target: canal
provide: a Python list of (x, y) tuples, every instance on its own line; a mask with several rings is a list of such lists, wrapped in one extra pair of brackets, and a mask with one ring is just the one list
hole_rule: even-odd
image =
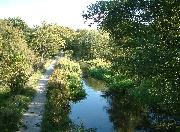
[[(83, 126), (84, 129), (89, 131), (104, 132), (141, 132), (164, 131), (175, 131), (175, 130), (174, 126), (176, 126), (180, 124), (180, 122), (175, 122), (173, 118), (169, 121), (170, 117), (162, 118), (161, 116), (151, 112), (149, 112), (149, 108), (144, 106), (129, 94), (117, 93), (117, 92), (109, 94), (106, 91), (108, 90), (103, 82), (92, 78), (87, 78), (89, 79), (84, 79), (82, 82), (85, 90), (87, 94), (86, 98), (83, 99), (74, 103), (70, 103), (71, 109), (69, 115), (70, 120), (76, 125), (79, 126)], [(162, 126), (164, 124), (171, 127), (171, 129), (167, 129)], [(174, 121), (174, 125), (171, 125), (173, 124), (172, 120)], [(157, 127), (159, 129), (154, 129)]]

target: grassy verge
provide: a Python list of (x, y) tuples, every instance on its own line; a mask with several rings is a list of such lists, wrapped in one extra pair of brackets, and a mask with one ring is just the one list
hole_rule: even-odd
[(106, 82), (107, 85), (110, 91), (128, 91), (128, 90), (133, 88), (134, 87), (133, 80), (128, 77), (128, 76), (116, 71), (117, 72), (113, 72), (111, 69), (111, 63), (106, 61), (107, 60), (100, 59), (96, 58), (98, 59), (95, 59), (83, 62), (82, 64), (81, 62), (81, 66), (85, 75), (85, 76), (89, 77), (93, 77), (93, 78), (101, 80), (105, 82)]
[(42, 130), (44, 132), (49, 132), (70, 131), (79, 131), (83, 129), (83, 127), (80, 127), (80, 128), (73, 124), (69, 118), (70, 106), (70, 101), (76, 101), (82, 98), (86, 95), (84, 90), (82, 89), (81, 76), (81, 70), (79, 64), (67, 58), (61, 58), (49, 80), (47, 90), (47, 99), (45, 108), (45, 112), (43, 117)]
[[(38, 70), (34, 73), (31, 76), (23, 89), (17, 94), (12, 93), (10, 89), (8, 88), (0, 87), (0, 131), (6, 132), (18, 130), (22, 123), (22, 121), (23, 113), (27, 110), (29, 102), (31, 101), (36, 91), (38, 81), (41, 77), (45, 70), (43, 69), (39, 70)], [(45, 66), (44, 66), (46, 69), (48, 65), (50, 65), (51, 60), (48, 60)]]

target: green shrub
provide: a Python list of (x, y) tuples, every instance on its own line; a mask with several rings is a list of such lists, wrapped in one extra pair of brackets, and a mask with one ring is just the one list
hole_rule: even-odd
[(70, 99), (74, 100), (78, 99), (79, 96), (84, 96), (85, 94), (84, 90), (82, 89), (81, 76), (82, 72), (79, 64), (75, 62), (70, 60), (70, 59), (64, 57), (63, 59), (62, 57), (58, 63), (58, 64), (49, 81), (49, 87), (52, 88), (59, 88), (64, 90), (66, 89), (68, 94), (70, 95), (68, 95)]
[(106, 82), (109, 88), (109, 90), (123, 90), (127, 91), (128, 89), (132, 89), (134, 87), (134, 83), (132, 79), (131, 79), (126, 75), (123, 74), (119, 71), (115, 72), (111, 72), (113, 71), (111, 68), (111, 63), (103, 59), (101, 59), (97, 58), (92, 60), (86, 61), (83, 63), (82, 64), (83, 70), (87, 76), (89, 76), (97, 79), (102, 80)]
[(108, 86), (110, 89), (111, 90), (124, 90), (126, 91), (131, 89), (134, 88), (134, 84), (133, 80), (128, 77), (128, 76), (118, 72), (116, 73), (111, 73), (111, 75), (107, 76), (105, 76), (105, 80), (108, 84)]
[(92, 60), (86, 61), (83, 63), (81, 65), (82, 68), (84, 73), (88, 75), (86, 76), (90, 76), (100, 80), (104, 80), (105, 79), (105, 75), (111, 74), (110, 73), (110, 71), (111, 63), (103, 59), (97, 58)]
[(49, 130), (56, 132), (57, 131), (65, 131), (70, 130), (70, 126), (71, 122), (68, 115), (70, 111), (70, 101), (76, 101), (86, 96), (85, 92), (82, 87), (81, 78), (81, 74), (82, 72), (79, 64), (67, 58), (61, 58), (49, 80), (47, 90), (47, 100), (45, 108), (45, 114), (43, 118), (42, 132), (43, 131), (45, 132)]
[(21, 121), (23, 114), (22, 114), (27, 108), (29, 100), (30, 101), (29, 97), (28, 97), (21, 95), (15, 95), (17, 96), (13, 96), (7, 99), (5, 103), (0, 108), (0, 127), (2, 131), (7, 131), (7, 132), (11, 131), (15, 130), (14, 131), (18, 130), (19, 126), (20, 128)]
[(91, 68), (90, 70), (89, 68), (88, 75), (89, 76), (90, 76), (100, 80), (103, 80), (104, 79), (104, 75), (106, 72), (107, 71), (101, 68)]
[(94, 59), (88, 61), (84, 61), (88, 64), (88, 68), (96, 67), (97, 68), (107, 69), (111, 67), (111, 62), (108, 61), (104, 59), (98, 58)]
[(15, 28), (11, 26), (6, 22), (4, 20), (0, 20), (0, 81), (1, 85), (2, 85), (6, 87), (10, 87), (13, 92), (18, 92), (24, 86), (28, 79), (31, 74), (32, 74), (33, 70), (32, 65), (34, 62), (34, 58), (35, 58), (34, 54), (28, 47), (24, 38), (22, 31)]

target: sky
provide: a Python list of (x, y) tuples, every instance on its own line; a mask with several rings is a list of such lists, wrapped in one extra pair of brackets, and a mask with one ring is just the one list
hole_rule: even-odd
[[(70, 27), (76, 29), (84, 28), (88, 28), (88, 24), (84, 24), (84, 21), (82, 17), (82, 11), (85, 10), (88, 5), (97, 1), (95, 0), (0, 0), (0, 18), (19, 17), (23, 19), (28, 25), (32, 27), (34, 25), (39, 25), (44, 21), (48, 22), (49, 23), (56, 23), (60, 25)], [(91, 28), (95, 28), (95, 25), (94, 27)]]

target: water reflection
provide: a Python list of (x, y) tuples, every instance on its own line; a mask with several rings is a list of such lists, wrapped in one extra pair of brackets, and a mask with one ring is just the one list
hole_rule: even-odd
[(106, 88), (104, 83), (100, 81), (90, 78), (83, 81), (83, 86), (87, 94), (87, 95), (86, 99), (81, 100), (78, 102), (74, 103), (70, 103), (71, 109), (69, 116), (69, 117), (72, 123), (78, 126), (83, 126), (83, 128), (94, 131), (101, 132), (141, 132), (168, 131), (172, 131), (172, 129), (170, 130), (159, 128), (153, 124), (151, 123), (153, 122), (149, 117), (150, 113), (147, 107), (146, 107), (139, 102), (133, 97), (127, 93), (125, 94), (117, 91), (115, 92), (105, 92)]
[(106, 100), (107, 99), (110, 106), (109, 107), (107, 110), (109, 115), (109, 117), (114, 126), (114, 129), (119, 132), (131, 132), (143, 130), (144, 131), (149, 131), (149, 129), (147, 129), (148, 124), (149, 125), (146, 119), (146, 117), (144, 113), (143, 114), (144, 109), (132, 96), (128, 95), (124, 95), (120, 93), (116, 92), (117, 93), (111, 93), (111, 95), (106, 96)]
[(145, 119), (145, 117), (143, 114), (143, 107), (136, 102), (134, 98), (133, 98), (129, 95), (124, 95), (120, 93), (117, 93), (117, 92), (105, 95), (103, 91), (107, 90), (104, 83), (91, 78), (90, 78), (83, 81), (83, 86), (87, 94), (87, 98), (78, 102), (79, 103), (72, 103), (71, 106), (71, 112), (69, 116), (72, 122), (79, 125), (82, 123), (85, 127), (86, 128), (92, 128), (96, 129), (97, 132), (109, 132), (113, 131), (122, 132), (133, 132), (139, 130), (148, 130), (149, 129), (145, 129), (148, 124)]
[(47, 92), (48, 98), (48, 99), (46, 103), (46, 108), (45, 115), (43, 118), (42, 129), (41, 131), (44, 132), (82, 132), (86, 131), (88, 132), (92, 132), (95, 130), (93, 129), (87, 129), (82, 125), (84, 124), (77, 125), (79, 124), (74, 124), (69, 117), (70, 111), (71, 113), (71, 108), (66, 89), (53, 89), (49, 90), (50, 89), (50, 87)]
[(107, 88), (104, 82), (103, 81), (92, 78), (87, 78), (84, 80), (86, 84), (85, 85), (91, 86), (89, 87), (96, 91), (106, 91), (107, 89)]
[[(73, 132), (80, 131), (87, 131), (91, 132), (95, 131), (100, 132), (159, 132), (171, 132), (176, 130), (174, 129), (163, 129), (168, 125), (163, 122), (161, 123), (165, 126), (159, 125), (157, 121), (153, 122), (158, 119), (157, 113), (152, 113), (149, 108), (144, 105), (140, 104), (136, 99), (127, 93), (119, 91), (104, 91), (108, 89), (106, 88), (104, 83), (100, 81), (94, 79), (88, 78), (90, 79), (83, 80), (83, 86), (87, 94), (86, 98), (77, 102), (69, 102), (66, 98), (65, 90), (64, 93), (56, 91), (51, 91), (53, 96), (53, 100), (49, 99), (51, 105), (49, 105), (50, 112), (47, 115), (47, 120), (49, 120), (49, 124), (43, 124), (47, 126), (51, 124), (48, 130), (61, 131)], [(60, 97), (59, 93), (62, 93)], [(153, 114), (153, 117), (149, 116)]]
[[(93, 83), (89, 83), (87, 79), (86, 81), (83, 81), (83, 86), (87, 94), (87, 98), (78, 102), (79, 103), (72, 103), (71, 106), (71, 112), (69, 116), (74, 123), (80, 125), (82, 122), (86, 129), (87, 128), (93, 128), (98, 132), (107, 132), (112, 131), (113, 127), (113, 125), (109, 119), (109, 117), (106, 108), (109, 107), (107, 100), (103, 97), (100, 95), (104, 94), (100, 91), (97, 91), (97, 89), (99, 89), (103, 88), (103, 89), (105, 88), (100, 86), (102, 86), (102, 83), (98, 88), (92, 89), (95, 88), (88, 85)], [(93, 80), (89, 81), (92, 82), (92, 81)], [(96, 84), (98, 84), (97, 82)]]

